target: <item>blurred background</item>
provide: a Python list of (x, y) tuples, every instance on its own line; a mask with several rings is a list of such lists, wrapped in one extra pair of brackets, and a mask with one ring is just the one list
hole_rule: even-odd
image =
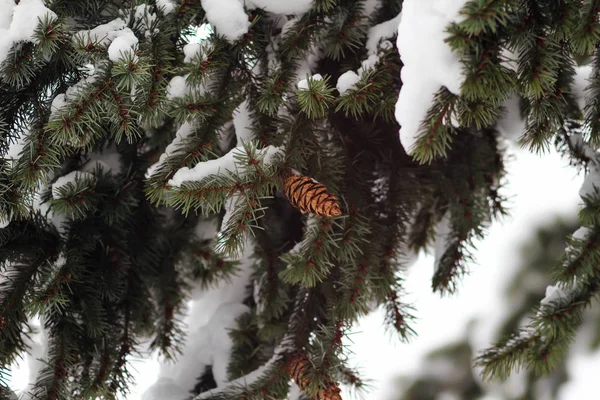
[(418, 336), (409, 343), (399, 343), (381, 330), (383, 317), (379, 312), (372, 313), (356, 327), (349, 343), (354, 358), (366, 377), (373, 379), (372, 390), (363, 398), (377, 400), (503, 400), (514, 399), (549, 400), (598, 399), (597, 375), (600, 370), (600, 309), (587, 310), (586, 320), (566, 359), (552, 375), (538, 379), (531, 374), (523, 371), (505, 382), (483, 382), (472, 361), (480, 352), (502, 336), (509, 333), (526, 320), (533, 307), (544, 297), (546, 287), (551, 283), (555, 262), (565, 249), (565, 236), (578, 229), (577, 214), (579, 202), (578, 191), (583, 179), (583, 172), (572, 167), (556, 153), (537, 156), (510, 145), (507, 184), (504, 194), (510, 197), (509, 207), (510, 215), (490, 228), (486, 239), (476, 244), (475, 259), (456, 296), (441, 298), (430, 289), (434, 257), (422, 254), (409, 270), (406, 285), (410, 300), (416, 309), (417, 320), (413, 326)]
[[(370, 383), (370, 391), (357, 394), (344, 391), (343, 400), (362, 398), (370, 400), (548, 400), (598, 399), (597, 376), (600, 369), (600, 308), (588, 310), (585, 323), (563, 364), (550, 376), (538, 380), (526, 371), (515, 375), (506, 382), (484, 383), (472, 367), (474, 357), (501, 336), (511, 331), (526, 319), (529, 312), (544, 296), (546, 286), (552, 283), (551, 272), (565, 247), (565, 236), (577, 229), (578, 192), (583, 180), (583, 173), (572, 167), (556, 153), (537, 156), (507, 143), (509, 154), (507, 184), (503, 193), (511, 198), (507, 205), (511, 215), (491, 226), (485, 240), (476, 243), (475, 262), (470, 267), (470, 274), (464, 278), (458, 294), (444, 298), (432, 293), (433, 257), (422, 253), (406, 273), (407, 300), (413, 304), (417, 318), (412, 326), (418, 335), (408, 343), (402, 343), (383, 329), (383, 312), (375, 311), (361, 321), (352, 331), (345, 343), (352, 353), (351, 359)], [(143, 394), (169, 366), (161, 365), (155, 358), (135, 360), (133, 364), (136, 383), (127, 399), (142, 400)], [(10, 385), (17, 392), (26, 388), (30, 376), (39, 370), (35, 344), (42, 340), (34, 335), (32, 339), (34, 353), (14, 367)], [(195, 354), (184, 354), (187, 363), (194, 362)]]

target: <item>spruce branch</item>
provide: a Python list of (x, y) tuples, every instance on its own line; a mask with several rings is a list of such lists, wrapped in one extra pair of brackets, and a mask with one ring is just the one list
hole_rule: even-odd
[(450, 120), (450, 116), (453, 111), (452, 106), (457, 97), (445, 89), (441, 89), (436, 95), (434, 99), (434, 105), (430, 108), (424, 121), (421, 127), (421, 131), (417, 140), (414, 151), (414, 159), (420, 163), (431, 163), (436, 158), (441, 157), (445, 157), (447, 152), (451, 145), (454, 128), (445, 124)]
[(103, 80), (90, 84), (83, 82), (77, 94), (76, 101), (65, 110), (61, 109), (56, 117), (49, 120), (45, 128), (50, 141), (60, 146), (89, 146), (93, 145), (93, 140), (99, 138), (93, 136), (98, 135), (100, 118), (97, 116), (102, 113), (104, 109), (104, 102), (111, 94), (112, 82), (109, 80)]
[(2, 62), (0, 65), (0, 76), (5, 77), (8, 85), (15, 88), (21, 88), (31, 83), (35, 76), (36, 69), (35, 48), (34, 44), (30, 42), (21, 42), (12, 46), (6, 61)]
[(590, 141), (593, 146), (597, 146), (600, 142), (600, 102), (597, 97), (600, 93), (600, 52), (597, 51), (594, 56), (593, 65), (592, 63), (593, 68), (589, 83), (586, 89), (586, 104), (584, 109), (585, 119), (585, 125), (589, 127), (591, 131), (590, 136)]
[(323, 50), (326, 56), (334, 60), (338, 60), (347, 56), (347, 52), (355, 52), (361, 45), (363, 39), (366, 34), (365, 24), (367, 17), (363, 15), (364, 9), (363, 3), (359, 1), (352, 1), (353, 5), (346, 9), (340, 7), (338, 12), (331, 16), (331, 21), (327, 26), (324, 33), (325, 40), (323, 44)]
[(600, 37), (600, 24), (598, 20), (598, 13), (600, 10), (600, 2), (597, 0), (586, 0), (582, 2), (578, 17), (578, 22), (575, 33), (573, 36), (573, 44), (575, 51), (579, 54), (592, 54), (596, 48), (596, 44)]
[(509, 15), (506, 11), (506, 1), (502, 0), (475, 0), (466, 3), (460, 13), (466, 18), (458, 24), (453, 24), (450, 28), (451, 31), (458, 28), (470, 37), (488, 34), (496, 34), (498, 30), (508, 25)]
[(334, 222), (316, 217), (311, 217), (307, 225), (303, 241), (299, 243), (296, 247), (282, 257), (282, 260), (288, 264), (287, 268), (283, 270), (278, 274), (285, 283), (292, 284), (300, 283), (303, 287), (313, 287), (324, 280), (333, 267), (332, 260), (337, 249), (340, 235), (332, 229)]
[(332, 104), (334, 100), (332, 93), (335, 89), (328, 87), (329, 77), (325, 77), (322, 79), (309, 78), (307, 81), (308, 88), (300, 88), (297, 92), (297, 101), (302, 111), (306, 114), (309, 119), (319, 119), (325, 117), (329, 108)]
[(102, 201), (102, 197), (97, 195), (96, 182), (95, 177), (88, 177), (80, 178), (77, 175), (75, 181), (66, 184), (56, 189), (52, 204), (53, 209), (57, 212), (68, 215), (75, 219), (83, 219), (89, 214), (96, 211), (98, 203)]
[(543, 304), (524, 330), (497, 343), (494, 347), (483, 352), (476, 360), (476, 364), (483, 367), (482, 375), (486, 379), (506, 379), (512, 372), (525, 368), (534, 371), (536, 375), (548, 374), (562, 358), (583, 320), (583, 311), (588, 307), (600, 288), (597, 278), (585, 283), (557, 300)]

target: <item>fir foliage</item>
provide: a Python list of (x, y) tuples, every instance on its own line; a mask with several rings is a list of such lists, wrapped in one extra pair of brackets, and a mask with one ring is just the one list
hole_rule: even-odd
[[(596, 2), (510, 0), (476, 0), (466, 3), (461, 20), (448, 27), (448, 43), (463, 62), (466, 79), (459, 95), (441, 87), (427, 113), (412, 157), (402, 148), (394, 115), (402, 65), (397, 49), (382, 37), (373, 55), (365, 46), (372, 27), (395, 17), (402, 9), (401, 0), (381, 0), (373, 11), (362, 1), (315, 0), (301, 16), (277, 15), (261, 9), (247, 9), (248, 30), (233, 39), (213, 25), (204, 38), (192, 38), (195, 31), (211, 22), (199, 0), (170, 1), (170, 12), (156, 1), (54, 0), (46, 4), (57, 16), (40, 19), (33, 40), (15, 43), (0, 66), (0, 220), (9, 223), (0, 230), (0, 390), (4, 391), (7, 367), (25, 350), (28, 320), (38, 316), (49, 336), (49, 355), (31, 391), (38, 398), (113, 398), (126, 394), (131, 380), (130, 361), (146, 340), (166, 359), (176, 359), (186, 339), (183, 321), (191, 291), (213, 288), (237, 278), (242, 267), (252, 269), (244, 304), (250, 309), (231, 331), (232, 352), (227, 372), (231, 381), (212, 392), (211, 368), (199, 370), (198, 398), (286, 398), (291, 380), (309, 397), (336, 396), (340, 381), (360, 389), (366, 386), (350, 364), (343, 340), (352, 324), (378, 306), (385, 310), (387, 328), (406, 341), (415, 333), (410, 326), (414, 311), (404, 300), (403, 273), (414, 253), (431, 248), (440, 221), (449, 221), (443, 251), (437, 261), (431, 287), (442, 294), (454, 292), (474, 253), (473, 245), (493, 219), (503, 216), (504, 152), (495, 126), (507, 97), (520, 95), (527, 126), (521, 142), (534, 151), (545, 151), (554, 141), (584, 168), (592, 161), (570, 139), (578, 132), (585, 146), (598, 144), (598, 72)], [(557, 363), (573, 337), (583, 312), (600, 288), (595, 270), (598, 198), (590, 196), (580, 216), (591, 232), (585, 240), (573, 240), (557, 284), (575, 288), (565, 300), (542, 306), (523, 335), (507, 340), (481, 357), (486, 377), (507, 375), (514, 367), (527, 366), (544, 373)], [(338, 201), (342, 214), (333, 218), (300, 215), (283, 194), (284, 179), (294, 172), (321, 182)], [(572, 93), (576, 57), (595, 55), (589, 91), (592, 100), (580, 111)], [(109, 29), (119, 23), (119, 35), (132, 33), (137, 39), (129, 51), (115, 52), (110, 35), (98, 36), (93, 29)], [(336, 83), (348, 71), (361, 71), (358, 81), (342, 94)], [(15, 143), (22, 145), (18, 156), (6, 156)]]

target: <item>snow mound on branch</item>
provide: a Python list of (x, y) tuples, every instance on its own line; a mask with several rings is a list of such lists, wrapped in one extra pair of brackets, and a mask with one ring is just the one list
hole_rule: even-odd
[(404, 66), (401, 71), (402, 85), (395, 111), (396, 118), (401, 126), (400, 137), (402, 143), (407, 152), (412, 153), (418, 136), (420, 126), (432, 104), (435, 93), (442, 87), (446, 87), (450, 92), (458, 94), (463, 83), (462, 65), (458, 57), (444, 41), (448, 36), (446, 30), (450, 23), (459, 20), (459, 12), (468, 0), (404, 0), (398, 31), (397, 46)]
[(397, 33), (401, 17), (401, 12), (397, 16), (392, 19), (371, 27), (367, 34), (366, 50), (367, 49), (369, 54), (377, 54), (377, 47), (384, 39), (393, 37)]
[[(100, 25), (90, 30), (79, 31), (73, 36), (74, 40), (80, 40), (84, 42), (89, 42), (96, 43), (102, 46), (108, 46), (108, 53), (110, 61), (115, 62), (129, 54), (134, 54), (139, 41), (132, 30), (127, 27), (127, 22), (121, 18), (117, 18), (105, 24)], [(139, 9), (143, 11), (144, 9)]]
[[(183, 167), (177, 171), (173, 177), (168, 183), (171, 186), (180, 187), (184, 182), (193, 181), (200, 181), (212, 175), (217, 175), (225, 171), (235, 172), (237, 169), (235, 161), (237, 156), (244, 155), (245, 152), (242, 146), (238, 146), (229, 151), (227, 154), (219, 158), (198, 163), (194, 168)], [(265, 164), (269, 164), (273, 161), (273, 157), (283, 151), (280, 147), (268, 146), (255, 152), (257, 157), (262, 157)]]
[(59, 111), (66, 107), (68, 103), (66, 97), (67, 96), (63, 93), (64, 94), (58, 94), (53, 100), (51, 104), (51, 112), (54, 113)]
[(157, 8), (162, 11), (162, 13), (166, 15), (171, 13), (175, 10), (176, 6), (175, 1), (173, 0), (157, 0), (156, 3)]
[(360, 75), (364, 74), (367, 70), (374, 68), (379, 61), (379, 57), (377, 55), (371, 54), (369, 57), (361, 62), (361, 66), (358, 70), (357, 73)]
[(183, 123), (176, 133), (176, 136), (161, 155), (159, 161), (149, 167), (145, 175), (146, 179), (148, 179), (163, 165), (166, 160), (177, 152), (188, 137), (192, 134), (193, 130), (193, 126), (189, 123)]
[(168, 85), (167, 90), (167, 98), (170, 100), (177, 97), (183, 97), (191, 91), (187, 85), (185, 77), (181, 76), (176, 76), (171, 79)]
[(573, 233), (572, 236), (573, 239), (582, 241), (586, 239), (590, 231), (591, 230), (587, 227), (581, 227)]
[(342, 74), (338, 79), (336, 87), (339, 93), (343, 94), (354, 87), (360, 80), (360, 76), (354, 71), (350, 70)]
[(288, 394), (287, 400), (299, 400), (303, 399), (303, 393), (300, 389), (296, 384), (292, 382), (290, 385), (290, 390)]
[(78, 171), (72, 171), (66, 175), (59, 177), (56, 181), (52, 186), (52, 195), (54, 199), (60, 199), (61, 197), (59, 191), (63, 187), (70, 183), (73, 183), (77, 181), (84, 180), (91, 180), (95, 179), (94, 175), (90, 173)]
[(307, 90), (309, 89), (309, 85), (308, 80), (322, 80), (323, 78), (320, 74), (316, 74), (314, 75), (309, 77), (301, 80), (301, 81), (298, 82), (297, 86), (299, 90)]
[(251, 5), (252, 4), (257, 8), (263, 9), (268, 12), (271, 12), (277, 14), (284, 14), (288, 15), (295, 14), (303, 14), (307, 12), (311, 9), (312, 4), (312, 0), (250, 0)]
[(107, 46), (115, 39), (119, 36), (121, 31), (127, 28), (126, 21), (120, 18), (117, 18), (105, 24), (100, 25), (90, 30), (85, 30), (77, 32), (74, 36), (74, 38), (88, 42), (96, 43), (103, 46)]
[(299, 18), (293, 16), (287, 20), (283, 25), (281, 29), (281, 33), (280, 34), (283, 39), (287, 36), (288, 32), (290, 32), (298, 22)]
[(275, 349), (274, 354), (268, 362), (255, 370), (239, 378), (233, 380), (227, 383), (227, 386), (214, 390), (210, 390), (202, 393), (198, 396), (193, 399), (195, 400), (200, 400), (210, 398), (224, 392), (222, 391), (227, 388), (233, 388), (242, 386), (249, 386), (257, 381), (283, 357), (282, 354), (286, 349), (283, 344)]
[(568, 297), (569, 293), (562, 289), (557, 286), (551, 285), (546, 287), (545, 297), (539, 302), (543, 305), (549, 306), (553, 302), (555, 302), (567, 297)]
[(9, 29), (10, 25), (12, 21), (13, 9), (16, 5), (13, 0), (0, 0), (0, 6), (3, 11), (0, 15), (0, 29)]
[(248, 17), (244, 10), (242, 2), (238, 0), (201, 0), (201, 4), (206, 13), (206, 17), (210, 24), (214, 26), (218, 34), (225, 36), (226, 39), (232, 42), (238, 39), (248, 32), (250, 24)]
[(146, 30), (150, 29), (156, 20), (157, 16), (150, 11), (150, 7), (146, 4), (139, 4), (135, 9), (134, 17), (136, 21), (140, 23)]
[(379, 58), (376, 54), (371, 54), (368, 58), (362, 61), (361, 66), (356, 72), (352, 71), (348, 71), (341, 75), (338, 79), (336, 86), (338, 92), (342, 95), (348, 91), (355, 88), (356, 84), (361, 80), (365, 72), (375, 67), (375, 65), (379, 62)]
[(122, 58), (134, 57), (139, 40), (135, 35), (128, 27), (120, 31), (119, 31), (119, 36), (114, 39), (111, 43), (108, 49), (108, 53), (110, 61), (116, 62)]
[(22, 41), (36, 42), (34, 35), (35, 31), (42, 20), (46, 18), (56, 19), (57, 15), (52, 11), (45, 7), (42, 0), (22, 0), (17, 4), (12, 0), (0, 0), (0, 64), (5, 60), (13, 44)]
[(202, 49), (202, 45), (198, 43), (189, 43), (184, 46), (183, 50), (185, 55), (184, 62), (185, 63), (190, 63), (196, 55), (200, 53)]
[(198, 163), (195, 167), (192, 168), (184, 167), (178, 170), (173, 177), (168, 183), (171, 186), (180, 187), (184, 182), (193, 181), (199, 181), (209, 176), (218, 174), (222, 171), (235, 171), (235, 155), (240, 153), (240, 148), (236, 147), (223, 156), (219, 158)]

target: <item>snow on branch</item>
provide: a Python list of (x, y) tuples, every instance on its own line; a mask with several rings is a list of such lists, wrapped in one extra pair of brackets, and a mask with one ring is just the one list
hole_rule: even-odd
[(216, 32), (222, 35), (228, 40), (232, 42), (240, 38), (247, 33), (250, 25), (247, 14), (245, 13), (243, 4), (238, 0), (201, 0), (202, 7), (206, 13), (206, 17), (211, 24), (216, 28)]
[(396, 107), (396, 118), (401, 126), (400, 135), (401, 141), (407, 152), (412, 153), (416, 150), (416, 144), (421, 132), (421, 125), (424, 120), (436, 94), (443, 87), (447, 88), (452, 94), (459, 94), (464, 78), (461, 61), (445, 41), (447, 35), (446, 30), (451, 22), (457, 21), (460, 10), (468, 0), (458, 0), (434, 3), (421, 0), (406, 0), (403, 4), (400, 22), (398, 28), (397, 46), (404, 66), (401, 71), (401, 77), (403, 82)]
[[(218, 175), (226, 172), (237, 173), (247, 170), (247, 166), (244, 166), (242, 160), (248, 153), (243, 145), (234, 148), (223, 156), (219, 158), (198, 163), (194, 168), (184, 167), (178, 170), (168, 183), (170, 185), (176, 187), (180, 187), (186, 182), (200, 181), (212, 175)], [(281, 154), (281, 148), (271, 146), (267, 147), (256, 151), (256, 158), (263, 161), (264, 164), (270, 165), (276, 156)]]
[(0, 0), (0, 64), (5, 60), (13, 44), (23, 41), (36, 42), (35, 36), (35, 32), (40, 22), (46, 19), (57, 19), (57, 15), (52, 11), (46, 8), (42, 0), (22, 0), (16, 3), (12, 0)]

